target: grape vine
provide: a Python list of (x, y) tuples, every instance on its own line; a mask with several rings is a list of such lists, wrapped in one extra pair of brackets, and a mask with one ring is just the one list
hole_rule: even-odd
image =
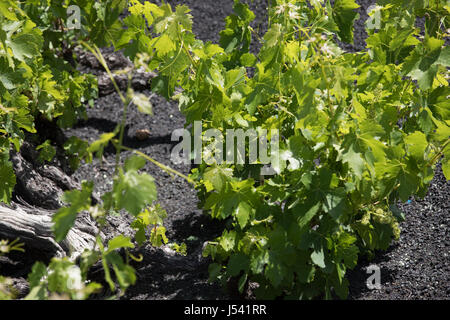
[[(424, 197), (439, 160), (446, 178), (450, 179), (450, 130), (448, 72), (450, 52), (447, 45), (450, 6), (443, 0), (417, 1), (379, 0), (366, 25), (367, 49), (361, 52), (351, 53), (341, 50), (336, 40), (351, 43), (358, 5), (354, 0), (316, 1), (292, 0), (268, 0), (269, 25), (257, 54), (251, 52), (254, 14), (244, 2), (234, 0), (234, 14), (228, 16), (218, 44), (198, 40), (192, 30), (193, 21), (188, 7), (131, 0), (85, 1), (28, 1), (25, 5), (6, 0), (0, 6), (0, 181), (0, 201), (9, 203), (16, 179), (9, 158), (10, 148), (20, 149), (26, 131), (35, 135), (35, 118), (45, 117), (66, 128), (85, 115), (85, 105), (95, 98), (95, 80), (90, 76), (78, 73), (68, 58), (78, 44), (91, 51), (110, 74), (97, 46), (112, 45), (135, 62), (135, 67), (158, 73), (151, 85), (153, 92), (177, 101), (189, 128), (196, 121), (202, 121), (202, 130), (215, 129), (225, 133), (227, 129), (279, 130), (280, 145), (273, 177), (261, 175), (262, 163), (237, 164), (220, 161), (212, 164), (204, 162), (187, 177), (137, 152), (120, 167), (124, 122), (90, 145), (76, 139), (69, 140), (65, 147), (75, 167), (81, 159), (92, 161), (110, 141), (117, 149), (116, 169), (112, 191), (103, 194), (102, 204), (92, 205), (90, 198), (94, 184), (84, 181), (82, 189), (66, 192), (63, 200), (70, 205), (60, 209), (53, 218), (56, 241), (64, 239), (80, 211), (89, 211), (101, 227), (110, 211), (125, 210), (134, 216), (135, 239), (139, 245), (148, 240), (155, 245), (168, 243), (162, 223), (167, 213), (155, 204), (156, 188), (152, 177), (139, 171), (148, 159), (171, 174), (177, 174), (195, 185), (198, 191), (200, 207), (213, 218), (228, 221), (222, 235), (207, 245), (203, 254), (212, 258), (210, 278), (224, 283), (234, 279), (242, 293), (250, 282), (257, 283), (256, 297), (301, 299), (347, 297), (348, 291), (347, 270), (356, 267), (359, 256), (386, 249), (400, 234), (399, 223), (404, 217), (396, 204), (413, 196)], [(49, 266), (37, 262), (29, 279), (32, 290), (28, 298), (49, 298), (49, 292), (65, 294), (74, 299), (84, 299), (100, 288), (98, 283), (86, 284), (88, 270), (97, 260), (102, 262), (107, 282), (113, 292), (117, 287), (109, 271), (113, 268), (120, 289), (124, 290), (137, 281), (134, 270), (128, 263), (128, 258), (139, 260), (126, 251), (126, 262), (115, 249), (135, 247), (130, 237), (118, 236), (105, 244), (98, 236), (96, 247), (82, 255), (80, 267), (66, 258), (53, 259)], [(125, 120), (128, 106), (134, 103), (143, 113), (152, 113), (148, 98), (129, 89), (124, 94), (119, 90)], [(67, 5), (78, 5), (82, 10), (82, 30), (66, 30), (64, 24)], [(43, 162), (55, 156), (50, 142), (46, 141), (39, 146)], [(425, 19), (423, 30), (416, 26), (417, 17)], [(128, 13), (123, 19), (118, 17), (127, 7)], [(149, 240), (145, 236), (148, 226), (152, 230)]]

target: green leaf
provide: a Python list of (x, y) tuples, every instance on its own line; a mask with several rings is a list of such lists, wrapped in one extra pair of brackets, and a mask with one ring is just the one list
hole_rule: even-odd
[[(356, 237), (346, 232), (342, 232), (339, 236), (336, 248), (336, 256), (338, 261), (343, 260), (346, 266), (351, 269), (355, 267), (357, 264), (359, 249), (354, 243), (357, 241)], [(344, 272), (345, 274), (345, 269)]]
[(42, 281), (47, 274), (47, 267), (41, 262), (36, 262), (33, 266), (31, 271), (28, 276), (28, 280), (30, 288), (30, 292), (28, 294), (23, 300), (47, 300), (48, 296), (47, 290), (45, 284), (42, 283)]
[(250, 268), (253, 273), (257, 274), (261, 274), (264, 270), (265, 265), (269, 262), (269, 252), (266, 250), (254, 250), (251, 255), (250, 264)]
[(212, 263), (208, 266), (209, 276), (209, 281), (212, 282), (217, 279), (220, 275), (222, 268), (222, 267), (220, 264), (216, 263)]
[(241, 294), (242, 293), (245, 287), (246, 282), (247, 284), (248, 274), (246, 273), (244, 273), (240, 278), (238, 282), (238, 290)]
[(120, 175), (114, 179), (113, 190), (113, 198), (118, 209), (125, 209), (134, 216), (136, 216), (147, 206), (157, 199), (157, 192), (153, 177), (145, 173), (141, 174), (134, 170), (130, 170), (125, 173)]
[(342, 282), (338, 282), (334, 281), (334, 289), (339, 298), (344, 299), (346, 299), (348, 295), (348, 280), (344, 278)]
[[(154, 206), (148, 210), (145, 210), (144, 213), (148, 213), (148, 217), (147, 215), (146, 217), (148, 220), (147, 224), (156, 225), (162, 225), (164, 220), (167, 216), (167, 212), (163, 209), (159, 203)], [(138, 216), (141, 217), (142, 213)]]
[(133, 103), (135, 104), (140, 112), (150, 115), (153, 115), (152, 106), (151, 102), (149, 97), (141, 93), (133, 93), (132, 98)]
[(176, 49), (176, 45), (175, 44), (170, 38), (167, 34), (164, 34), (157, 38), (156, 39), (155, 46), (158, 57), (161, 57), (175, 50)]
[(135, 239), (138, 245), (138, 246), (142, 246), (145, 242), (147, 240), (146, 237), (146, 229), (148, 225), (147, 225), (141, 222), (143, 221), (139, 219), (136, 219), (136, 220), (132, 222), (131, 227), (133, 227), (136, 231), (135, 235)]
[(419, 86), (422, 90), (426, 90), (430, 88), (437, 73), (438, 69), (436, 65), (433, 65), (425, 71), (423, 71), (419, 69), (415, 69), (411, 71), (408, 75), (411, 76), (412, 79), (417, 80)]
[(96, 250), (86, 250), (81, 254), (80, 259), (80, 268), (84, 278), (87, 278), (87, 275), (89, 270), (91, 266), (98, 262), (101, 257), (100, 252)]
[(165, 233), (166, 232), (166, 228), (161, 226), (157, 227), (156, 227), (151, 230), (150, 241), (151, 242), (153, 246), (159, 247), (163, 245), (168, 243), (168, 240)]
[(40, 54), (39, 50), (40, 46), (40, 39), (36, 35), (29, 33), (25, 34), (21, 34), (17, 36), (10, 40), (7, 40), (6, 43), (12, 50), (15, 58), (21, 61), (25, 61), (26, 58), (32, 58)]
[(439, 121), (434, 118), (432, 118), (433, 121), (437, 128), (433, 134), (436, 139), (442, 142), (443, 142), (447, 141), (450, 136), (450, 126), (448, 125), (443, 121)]
[(342, 160), (344, 163), (348, 163), (349, 166), (358, 178), (360, 179), (362, 178), (362, 174), (365, 168), (365, 163), (362, 157), (362, 154), (358, 152), (355, 152), (355, 145), (351, 144), (347, 152), (343, 153), (342, 156)]
[(427, 136), (434, 128), (434, 126), (431, 117), (431, 113), (429, 109), (428, 110), (424, 110), (419, 114), (418, 123), (424, 134), (425, 133)]
[(443, 173), (447, 180), (450, 180), (450, 155), (448, 156), (446, 156), (442, 161), (442, 167)]
[(234, 69), (227, 71), (227, 72), (225, 76), (225, 88), (223, 89), (227, 90), (234, 86), (235, 86), (243, 82), (245, 73), (245, 68), (240, 68), (238, 69)]
[(279, 286), (287, 273), (287, 268), (282, 264), (280, 260), (277, 256), (272, 250), (269, 254), (269, 260), (265, 269), (265, 275), (267, 278), (275, 288)]
[(248, 269), (249, 265), (249, 261), (248, 256), (241, 253), (236, 253), (238, 254), (233, 254), (230, 258), (227, 267), (227, 273), (231, 276), (233, 277), (239, 275), (239, 274), (242, 270), (246, 272)]
[(416, 174), (412, 174), (408, 172), (402, 172), (402, 173), (399, 178), (399, 185), (400, 183), (398, 190), (400, 199), (404, 202), (408, 200), (410, 196), (414, 194), (417, 191), (418, 187), (418, 178)]
[(311, 254), (311, 258), (312, 262), (318, 266), (323, 269), (326, 265), (325, 264), (323, 248), (320, 248), (320, 250), (314, 250)]
[(257, 58), (251, 53), (244, 53), (240, 58), (240, 63), (245, 67), (254, 67), (257, 61)]
[(302, 283), (309, 283), (314, 279), (315, 271), (315, 267), (309, 264), (299, 264), (297, 268), (298, 268), (298, 274), (297, 272), (298, 280)]
[(101, 155), (103, 152), (103, 150), (107, 145), (110, 141), (110, 140), (114, 138), (117, 133), (118, 132), (113, 132), (109, 133), (105, 133), (101, 134), (100, 139), (99, 139), (95, 141), (88, 147), (87, 151), (91, 153), (97, 152), (97, 155)]
[(41, 150), (41, 151), (38, 158), (41, 162), (47, 161), (51, 161), (54, 157), (56, 154), (56, 149), (51, 145), (51, 141), (50, 140), (46, 140), (45, 142), (37, 147), (36, 150)]
[(28, 276), (28, 281), (31, 289), (32, 288), (37, 286), (41, 284), (41, 280), (47, 273), (47, 268), (44, 263), (37, 261), (39, 262), (35, 262), (32, 268), (31, 272)]
[(2, 70), (2, 72), (0, 75), (0, 83), (8, 90), (12, 90), (19, 86), (24, 80), (23, 77), (23, 69), (21, 70), (19, 69), (18, 71), (14, 71)]
[(39, 286), (32, 287), (30, 291), (26, 297), (25, 296), (24, 300), (47, 300), (48, 298), (47, 290), (45, 286), (43, 285), (37, 285)]
[(26, 103), (23, 109), (22, 108), (17, 111), (14, 116), (14, 121), (18, 127), (26, 130), (31, 133), (36, 133), (35, 125), (34, 122), (34, 118), (29, 112), (26, 108), (25, 110)]
[(446, 67), (450, 66), (449, 49), (447, 48), (441, 49), (445, 41), (430, 37), (426, 37), (424, 43), (416, 47), (405, 60), (402, 67), (404, 75), (410, 76), (413, 80), (417, 80), (421, 90), (427, 90), (432, 87), (434, 79), (438, 71), (438, 66), (442, 65)]
[(281, 24), (276, 23), (272, 25), (271, 25), (270, 29), (267, 32), (264, 37), (265, 42), (265, 46), (269, 48), (273, 47), (277, 44), (281, 37), (283, 28)]
[[(124, 263), (120, 255), (117, 252), (113, 251), (108, 253), (108, 254), (104, 256), (105, 262), (110, 265), (111, 265), (114, 271), (118, 282), (120, 286), (123, 290), (127, 289), (129, 286), (135, 284), (137, 277), (136, 279), (135, 269), (129, 265)], [(112, 284), (112, 290), (114, 290), (114, 284), (108, 272), (107, 280), (111, 287)]]
[(126, 159), (124, 167), (125, 169), (125, 171), (133, 171), (131, 170), (137, 171), (141, 169), (145, 166), (146, 162), (146, 160), (142, 157), (135, 155), (134, 155)]
[(314, 198), (316, 197), (311, 196), (306, 199), (306, 201), (301, 203), (297, 205), (293, 208), (294, 215), (297, 217), (297, 222), (300, 228), (302, 228), (308, 224), (311, 220), (319, 211), (321, 207), (321, 203)]
[(397, 219), (399, 221), (405, 221), (405, 216), (404, 212), (399, 209), (397, 205), (393, 204), (392, 203), (389, 207), (389, 208), (393, 214)]
[(63, 147), (67, 155), (69, 155), (69, 159), (70, 165), (72, 170), (76, 170), (83, 159), (88, 163), (92, 162), (92, 155), (87, 151), (89, 147), (89, 143), (86, 141), (80, 139), (75, 136), (68, 138), (68, 140), (64, 143)]
[(122, 235), (119, 235), (108, 241), (108, 248), (106, 252), (106, 254), (120, 248), (134, 248), (134, 246), (129, 237), (126, 237)]
[(349, 43), (353, 42), (353, 26), (354, 22), (357, 18), (358, 14), (354, 9), (359, 8), (359, 5), (353, 0), (336, 0), (334, 4), (333, 11), (333, 18), (337, 25), (339, 29), (338, 35), (342, 41)]
[(327, 213), (331, 215), (335, 220), (338, 220), (344, 213), (346, 209), (345, 195), (345, 191), (341, 188), (340, 188), (326, 194), (325, 196), (325, 200), (323, 204), (323, 210)]
[[(414, 31), (413, 29), (405, 29), (407, 30), (403, 30), (398, 34), (390, 41), (389, 46), (390, 51), (394, 51), (403, 46), (403, 45), (406, 40)], [(419, 43), (420, 43), (417, 39), (413, 38), (414, 39)]]
[(216, 190), (220, 192), (224, 187), (227, 181), (229, 181), (233, 174), (232, 170), (228, 168), (215, 167), (213, 168), (209, 168), (205, 171), (204, 176), (204, 180), (210, 183), (212, 187)]
[(223, 249), (228, 252), (229, 251), (233, 249), (236, 243), (236, 233), (235, 231), (231, 231), (229, 232), (225, 230), (222, 235), (220, 239), (220, 244)]
[(240, 202), (236, 210), (235, 215), (239, 224), (242, 230), (246, 226), (251, 214), (252, 210), (252, 209), (251, 205), (246, 202)]
[(10, 203), (13, 190), (16, 183), (16, 179), (12, 165), (10, 162), (4, 162), (0, 160), (0, 201), (6, 203)]
[(415, 133), (410, 134), (405, 138), (405, 142), (408, 147), (409, 154), (417, 160), (419, 161), (423, 161), (424, 159), (425, 152), (428, 145), (428, 143), (425, 134), (421, 132), (417, 131), (413, 132)]
[(87, 210), (90, 206), (91, 200), (91, 196), (93, 189), (93, 182), (83, 182), (81, 190), (66, 191), (63, 196), (63, 201), (71, 205), (68, 207), (64, 207), (60, 209), (53, 215), (52, 220), (54, 224), (52, 228), (54, 232), (56, 241), (59, 242), (63, 240), (73, 225), (79, 212), (83, 210)]
[(48, 290), (51, 292), (65, 293), (69, 294), (72, 299), (85, 299), (85, 294), (81, 291), (85, 288), (80, 269), (78, 266), (71, 262), (66, 258), (58, 259), (60, 258), (53, 258), (49, 266), (48, 281)]
[(175, 16), (175, 21), (181, 25), (185, 30), (190, 31), (192, 30), (192, 15), (189, 14), (190, 10), (191, 11), (186, 5), (179, 5), (176, 7)]
[(170, 84), (170, 80), (168, 76), (158, 75), (158, 76), (153, 79), (152, 78), (151, 85), (152, 91), (163, 96), (166, 100), (170, 100), (173, 94), (174, 90), (174, 89)]
[(18, 19), (15, 13), (16, 8), (17, 10), (17, 6), (13, 1), (8, 0), (0, 2), (0, 13), (8, 19), (8, 20), (17, 21)]

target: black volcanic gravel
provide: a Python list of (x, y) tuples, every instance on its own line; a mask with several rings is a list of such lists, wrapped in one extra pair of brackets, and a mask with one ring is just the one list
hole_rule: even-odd
[[(428, 194), (423, 200), (415, 199), (401, 206), (407, 219), (401, 225), (401, 238), (385, 252), (378, 252), (372, 261), (361, 260), (356, 269), (348, 273), (350, 285), (350, 299), (446, 299), (450, 298), (449, 263), (449, 201), (450, 187), (439, 167)], [(175, 255), (167, 248), (155, 248), (148, 246), (136, 250), (135, 254), (141, 253), (144, 261), (133, 264), (137, 270), (138, 280), (136, 285), (131, 287), (123, 299), (149, 300), (154, 299), (226, 299), (235, 298), (224, 292), (217, 284), (208, 284), (208, 266), (209, 260), (201, 257), (203, 243), (221, 234), (222, 226), (201, 213), (197, 206), (196, 191), (180, 177), (173, 178), (149, 162), (143, 169), (155, 178), (158, 190), (158, 200), (169, 216), (165, 222), (170, 241), (186, 242), (189, 254), (185, 257)], [(135, 148), (161, 162), (185, 174), (189, 173), (190, 167), (182, 165), (174, 166), (170, 160), (170, 152), (175, 143), (170, 140), (173, 129), (182, 128), (185, 122), (176, 103), (166, 101), (148, 91), (142, 92), (152, 97), (154, 116), (140, 114), (134, 107), (128, 112), (125, 145)], [(121, 117), (122, 109), (119, 97), (116, 93), (98, 98), (94, 107), (88, 109), (88, 120), (79, 122), (73, 129), (64, 130), (67, 137), (76, 136), (91, 142), (97, 139), (101, 133), (112, 131)], [(203, 0), (169, 1), (172, 6), (181, 3), (188, 5), (194, 18), (193, 32), (202, 40), (218, 42), (219, 32), (225, 25), (224, 18), (232, 12), (232, 0), (213, 1)], [(77, 180), (94, 180), (98, 194), (111, 189), (114, 158), (114, 149), (107, 148), (102, 163), (97, 160), (92, 164), (84, 164), (74, 174)], [(339, 44), (348, 51), (364, 50), (365, 43), (364, 21), (367, 17), (366, 10), (375, 0), (366, 1), (358, 0), (360, 17), (356, 24), (354, 44)], [(249, 3), (257, 15), (253, 26), (262, 35), (267, 27), (264, 17), (267, 0), (256, 0)], [(371, 263), (381, 267), (381, 290), (369, 290), (365, 283), (368, 276), (366, 269)], [(115, 232), (130, 233), (127, 215), (110, 218), (111, 238)], [(150, 130), (150, 137), (143, 141), (134, 138), (136, 131), (142, 129)], [(94, 70), (88, 65), (81, 65), (80, 69), (100, 74), (100, 70)], [(130, 152), (122, 152), (122, 160), (129, 156)], [(111, 54), (111, 50), (105, 49), (104, 53)]]

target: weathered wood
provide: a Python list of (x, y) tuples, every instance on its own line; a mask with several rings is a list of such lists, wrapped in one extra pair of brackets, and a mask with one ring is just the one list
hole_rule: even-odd
[(56, 166), (50, 164), (44, 165), (36, 160), (39, 154), (31, 143), (24, 142), (20, 153), (12, 152), (11, 157), (17, 181), (14, 193), (14, 200), (10, 206), (0, 204), (0, 239), (13, 239), (20, 238), (20, 242), (25, 242), (27, 250), (35, 250), (46, 257), (58, 257), (67, 256), (72, 260), (76, 259), (85, 249), (92, 249), (95, 244), (95, 236), (99, 232), (89, 214), (85, 212), (78, 215), (74, 226), (69, 232), (65, 240), (60, 243), (55, 242), (52, 227), (52, 216), (57, 210), (65, 205), (60, 198), (66, 190), (79, 189), (80, 185)]
[[(132, 73), (131, 80), (131, 87), (136, 90), (144, 90), (150, 88), (150, 83), (151, 79), (155, 78), (157, 74), (150, 72), (146, 72), (142, 70), (137, 70)], [(114, 86), (110, 77), (106, 72), (98, 76), (98, 84), (99, 96), (105, 96), (110, 94), (116, 91), (116, 88)], [(114, 79), (120, 90), (126, 90), (128, 85), (128, 73), (122, 73), (120, 74), (113, 74)]]
[[(16, 177), (16, 186), (14, 191), (16, 195), (18, 195), (27, 203), (47, 209), (58, 209), (64, 205), (61, 200), (64, 191), (70, 188), (61, 188), (62, 181), (58, 181), (56, 172), (60, 171), (59, 169), (53, 166), (47, 166), (46, 172), (52, 171), (56, 174), (44, 176), (38, 172), (44, 170), (42, 167), (39, 171), (35, 169), (35, 165), (24, 157), (23, 153), (26, 154), (28, 147), (26, 142), (22, 148), (22, 153), (13, 153), (11, 157)], [(60, 175), (65, 175), (61, 171)]]
[(76, 259), (85, 249), (92, 249), (95, 243), (95, 236), (97, 229), (87, 214), (81, 215), (77, 220), (74, 227), (69, 232), (64, 242), (58, 243), (54, 240), (52, 228), (53, 224), (51, 218), (53, 211), (27, 207), (22, 205), (16, 204), (10, 207), (0, 204), (0, 238), (7, 238), (11, 239), (20, 238), (20, 241), (25, 243), (28, 250), (30, 249), (42, 252), (43, 256), (48, 257), (54, 256), (59, 257), (67, 256), (72, 260)]

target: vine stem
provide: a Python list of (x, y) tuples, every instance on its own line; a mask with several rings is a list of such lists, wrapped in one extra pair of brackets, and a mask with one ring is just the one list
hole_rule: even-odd
[[(194, 68), (196, 68), (198, 67), (198, 63), (194, 60), (189, 50), (184, 44), (184, 42), (182, 38), (180, 33), (181, 33), (179, 26), (178, 24), (177, 29), (177, 35), (180, 42), (181, 42), (181, 46), (189, 58)], [(195, 74), (195, 70), (193, 70), (194, 72), (194, 76)]]
[(174, 174), (184, 179), (195, 186), (198, 184), (193, 180), (187, 176), (163, 164), (157, 161), (143, 153), (143, 152), (121, 145), (119, 148), (124, 150), (131, 151), (156, 165), (160, 168), (165, 171), (171, 176), (173, 177), (172, 174)]
[(122, 118), (120, 126), (120, 130), (118, 144), (119, 148), (116, 148), (115, 167), (115, 174), (119, 173), (118, 172), (119, 165), (120, 159), (120, 150), (122, 146), (123, 142), (125, 123), (126, 125), (127, 113), (128, 107), (131, 105), (132, 101), (128, 101), (130, 102), (124, 104), (124, 106)]
[(450, 142), (450, 137), (441, 147), (438, 153), (429, 161), (427, 165), (428, 167), (433, 166), (436, 161), (443, 155), (443, 152), (446, 147)]
[[(124, 96), (116, 82), (113, 75), (106, 62), (101, 52), (97, 46), (92, 47), (88, 44), (83, 41), (80, 43), (90, 50), (105, 69), (113, 84), (123, 104), (123, 112), (120, 127), (118, 145), (118, 149), (116, 146), (115, 169), (115, 174), (117, 174), (119, 169), (120, 157), (120, 151), (123, 143), (124, 131), (126, 123), (127, 114), (128, 108), (131, 104), (133, 100), (128, 97), (130, 95)], [(127, 92), (130, 88), (130, 83), (131, 79), (128, 76), (128, 87)]]
[(113, 84), (120, 98), (124, 104), (126, 103), (126, 99), (124, 95), (123, 95), (114, 78), (106, 62), (103, 57), (103, 56), (97, 46), (95, 46), (95, 44), (93, 49), (90, 45), (83, 41), (79, 42), (84, 46), (90, 51), (92, 52), (97, 59), (102, 65), (105, 69)]

